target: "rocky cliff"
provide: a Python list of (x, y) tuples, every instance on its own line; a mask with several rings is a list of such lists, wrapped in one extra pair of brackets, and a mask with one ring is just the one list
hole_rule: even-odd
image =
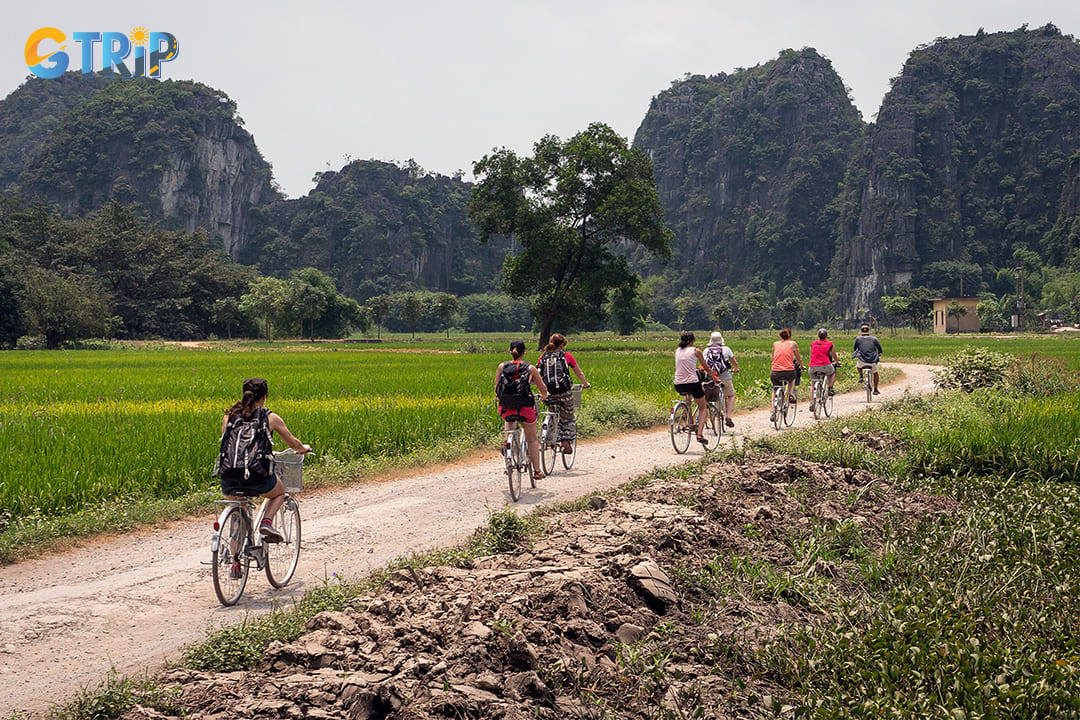
[(667, 221), (677, 235), (671, 262), (672, 282), (701, 287), (711, 282), (754, 289), (773, 283), (780, 288), (800, 279), (806, 287), (817, 287), (826, 280), (836, 244), (829, 209), (864, 126), (832, 64), (813, 49), (783, 51), (775, 61), (730, 75), (688, 76), (654, 98), (633, 142), (650, 154)]
[[(199, 227), (220, 236), (226, 249), (236, 258), (246, 241), (250, 210), (279, 196), (272, 186), (271, 170), (237, 116), (235, 104), (223, 94), (199, 83), (174, 81), (109, 80), (73, 105), (45, 137), (23, 168), (14, 192), (28, 199), (38, 199), (58, 206), (69, 217), (97, 209), (111, 200), (140, 204), (149, 218), (163, 221), (166, 227), (190, 232)], [(26, 83), (50, 83), (54, 81), (31, 79)]]
[(410, 289), (444, 291), (460, 295), (496, 289), (502, 276), (502, 265), (510, 246), (503, 238), (481, 245), (465, 206), (472, 188), (459, 179), (428, 173), (412, 163), (404, 167), (377, 161), (354, 161), (336, 172), (323, 172), (315, 189), (305, 197), (273, 203), (257, 212), (249, 244), (239, 256), (242, 262), (258, 265), (265, 274), (282, 274), (295, 267), (314, 266), (331, 276), (342, 293), (358, 298)]
[(926, 267), (945, 261), (958, 261), (977, 268), (981, 279), (975, 289), (993, 280), (999, 268), (1013, 266), (1013, 252), (1022, 247), (1038, 252), (1049, 265), (1062, 262), (1068, 247), (1048, 245), (1048, 234), (1058, 216), (1068, 173), (1068, 160), (1080, 143), (1080, 45), (1050, 25), (1038, 29), (944, 39), (912, 52), (884, 101), (875, 124), (868, 130), (861, 153), (844, 193), (851, 199), (840, 226), (840, 280), (846, 317), (880, 306), (880, 295), (892, 293), (898, 286), (927, 284)]

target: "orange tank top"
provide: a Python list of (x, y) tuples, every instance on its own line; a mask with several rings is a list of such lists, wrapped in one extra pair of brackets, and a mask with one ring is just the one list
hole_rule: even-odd
[(790, 340), (782, 340), (774, 342), (771, 369), (773, 371), (789, 371), (794, 370), (794, 352), (795, 342)]

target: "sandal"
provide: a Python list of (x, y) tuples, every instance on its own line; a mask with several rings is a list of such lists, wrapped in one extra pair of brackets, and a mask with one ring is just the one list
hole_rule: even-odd
[(533, 479), (537, 480), (541, 480), (546, 478), (546, 474), (541, 471), (535, 471), (533, 474)]
[(704, 445), (708, 445), (708, 440), (702, 435), (697, 435), (697, 438), (698, 442)]

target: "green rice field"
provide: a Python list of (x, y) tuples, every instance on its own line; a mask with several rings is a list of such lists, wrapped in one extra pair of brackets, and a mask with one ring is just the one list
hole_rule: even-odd
[[(373, 346), (330, 343), (223, 344), (206, 350), (162, 345), (115, 351), (16, 351), (0, 353), (0, 525), (25, 516), (58, 517), (110, 502), (167, 499), (213, 491), (218, 484), (211, 474), (224, 410), (237, 398), (243, 377), (262, 376), (270, 382), (269, 407), (281, 415), (294, 433), (320, 453), (312, 472), (317, 475), (320, 463), (362, 464), (375, 459), (390, 463), (442, 447), (442, 458), (490, 445), (501, 427), (493, 405), (494, 370), (505, 355), (506, 338), (483, 339), (488, 352), (455, 353), (462, 339), (431, 339)], [(678, 340), (672, 337), (626, 340), (610, 337), (571, 339), (570, 347), (594, 387), (586, 392), (582, 433), (602, 434), (604, 427), (589, 427), (590, 419), (621, 414), (627, 401), (647, 409), (645, 425), (663, 422), (673, 397), (671, 353)], [(890, 336), (886, 330), (880, 336), (888, 359), (933, 362), (967, 343), (1012, 353), (1039, 352), (1060, 357), (1073, 368), (1080, 368), (1080, 339), (1056, 337), (993, 338), (979, 337)], [(740, 409), (767, 403), (768, 359), (774, 333), (725, 333), (742, 371), (736, 378)], [(851, 335), (834, 338), (844, 358)], [(810, 334), (796, 334), (805, 354), (809, 351)]]

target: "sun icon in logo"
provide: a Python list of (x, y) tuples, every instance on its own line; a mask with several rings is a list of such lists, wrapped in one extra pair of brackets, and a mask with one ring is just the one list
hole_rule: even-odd
[(149, 38), (149, 34), (145, 27), (141, 26), (136, 26), (129, 34), (129, 38), (134, 45), (145, 46), (147, 43)]

